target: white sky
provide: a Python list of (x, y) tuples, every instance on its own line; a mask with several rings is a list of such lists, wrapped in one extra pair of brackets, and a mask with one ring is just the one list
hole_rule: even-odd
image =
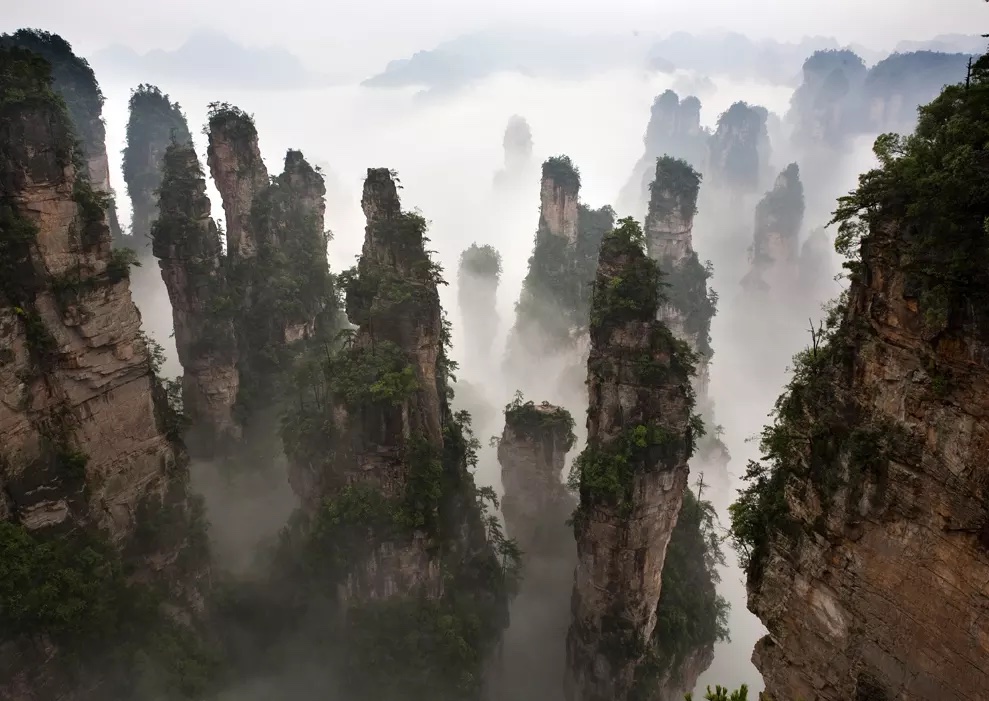
[(483, 4), (472, 0), (277, 0), (93, 0), (84, 3), (77, 0), (0, 0), (0, 30), (9, 31), (27, 25), (61, 33), (84, 56), (116, 42), (138, 50), (175, 47), (197, 28), (217, 29), (240, 41), (255, 45), (276, 44), (293, 50), (311, 65), (332, 68), (332, 64), (359, 63), (375, 67), (463, 32), (509, 23), (546, 26), (575, 31), (627, 31), (638, 30), (652, 32), (732, 30), (752, 36), (793, 40), (809, 34), (830, 35), (844, 42), (859, 42), (882, 49), (904, 39), (926, 39), (942, 33), (977, 33), (989, 30), (989, 4), (981, 0), (675, 0), (503, 0)]

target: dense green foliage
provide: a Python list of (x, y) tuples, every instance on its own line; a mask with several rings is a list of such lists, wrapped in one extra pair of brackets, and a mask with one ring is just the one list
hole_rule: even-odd
[(989, 57), (983, 56), (974, 64), (969, 85), (948, 86), (933, 102), (920, 108), (916, 133), (905, 138), (891, 133), (878, 137), (874, 149), (881, 166), (860, 176), (858, 188), (840, 200), (832, 223), (839, 223), (836, 250), (850, 257), (853, 274), (861, 270), (858, 253), (881, 247), (897, 257), (898, 268), (907, 276), (907, 295), (917, 298), (933, 331), (972, 321), (983, 323), (989, 286), (989, 161), (985, 145), (989, 142)]
[(663, 298), (660, 286), (661, 274), (658, 265), (644, 253), (645, 240), (640, 224), (630, 217), (618, 221), (618, 227), (604, 237), (600, 257), (601, 263), (593, 291), (590, 325), (592, 333), (616, 327), (631, 321), (651, 321), (655, 319), (660, 302)]
[(502, 271), (502, 259), (500, 253), (493, 247), (489, 245), (479, 246), (473, 242), (470, 247), (464, 250), (461, 255), (458, 276), (462, 278), (466, 274), (481, 278), (491, 278), (496, 280), (500, 278)]
[[(704, 696), (705, 701), (748, 701), (748, 687), (743, 684), (736, 691), (730, 691), (728, 688), (717, 685), (713, 691), (709, 685)], [(685, 701), (692, 701), (693, 697), (692, 692), (685, 695)]]
[(710, 333), (711, 324), (717, 310), (718, 293), (707, 285), (714, 274), (710, 260), (701, 265), (696, 252), (691, 252), (690, 256), (677, 267), (660, 265), (663, 275), (661, 284), (667, 303), (679, 311), (682, 316), (684, 332), (697, 339), (697, 352), (700, 357), (710, 359), (713, 355)]
[(528, 271), (523, 281), (521, 294), (515, 309), (519, 326), (524, 328), (532, 326), (536, 327), (549, 343), (558, 348), (568, 342), (572, 329), (578, 326), (575, 320), (578, 290), (574, 273), (572, 255), (566, 239), (552, 234), (542, 227), (536, 232), (534, 249), (528, 261)]
[(577, 440), (574, 432), (575, 422), (570, 412), (561, 407), (552, 406), (547, 401), (538, 406), (532, 401), (525, 401), (521, 391), (516, 391), (513, 401), (505, 406), (504, 413), (506, 426), (510, 427), (516, 432), (533, 438), (562, 437), (564, 450), (569, 450)]
[(83, 151), (88, 157), (96, 157), (104, 146), (105, 130), (101, 117), (104, 99), (92, 69), (86, 60), (75, 55), (70, 44), (56, 34), (36, 29), (21, 29), (13, 33), (0, 36), (0, 47), (21, 47), (43, 58), (51, 67), (52, 86), (64, 100), (74, 131), (81, 140)]
[(650, 195), (649, 212), (661, 217), (677, 216), (682, 217), (692, 217), (697, 211), (696, 205), (702, 176), (687, 161), (664, 155), (656, 159), (655, 178), (650, 185)]
[[(887, 133), (876, 140), (875, 150), (881, 166), (860, 176), (858, 189), (840, 199), (833, 221), (840, 223), (835, 249), (849, 257), (853, 292), (867, 282), (866, 269), (881, 262), (884, 276), (903, 274), (906, 278), (904, 295), (918, 300), (923, 322), (935, 332), (952, 331), (966, 325), (985, 329), (986, 292), (989, 288), (989, 157), (989, 58), (983, 57), (974, 64), (969, 85), (947, 86), (936, 100), (921, 109), (916, 133), (906, 138)], [(774, 408), (773, 421), (762, 433), (763, 461), (749, 463), (747, 486), (731, 509), (732, 536), (751, 580), (757, 578), (772, 545), (793, 542), (806, 528), (824, 529), (825, 523), (805, 524), (790, 512), (786, 490), (792, 484), (811, 484), (827, 509), (836, 492), (844, 489), (844, 503), (856, 505), (866, 479), (883, 491), (891, 455), (905, 453), (899, 460), (910, 463), (911, 443), (899, 429), (860, 406), (853, 393), (852, 353), (863, 341), (858, 321), (845, 313), (849, 304), (847, 295), (834, 307), (825, 327), (814, 339), (814, 346), (795, 357), (793, 377)], [(936, 367), (930, 367), (931, 392), (942, 393), (945, 380)]]
[(715, 585), (721, 580), (716, 567), (725, 564), (716, 523), (717, 516), (711, 503), (697, 498), (689, 488), (684, 491), (684, 497), (677, 523), (670, 540), (663, 567), (661, 596), (657, 611), (657, 623), (653, 633), (654, 649), (653, 663), (657, 671), (678, 670), (688, 655), (728, 639), (729, 631), (727, 626), (728, 602), (717, 594)]
[(596, 210), (579, 203), (578, 208), (577, 239), (573, 254), (574, 281), (576, 285), (574, 321), (578, 328), (587, 328), (589, 321), (592, 301), (594, 281), (596, 277), (599, 254), (604, 237), (614, 229), (616, 215), (614, 209), (607, 205)]
[(542, 180), (551, 179), (557, 187), (561, 188), (570, 196), (576, 196), (580, 187), (580, 172), (567, 155), (561, 155), (548, 158), (542, 165)]

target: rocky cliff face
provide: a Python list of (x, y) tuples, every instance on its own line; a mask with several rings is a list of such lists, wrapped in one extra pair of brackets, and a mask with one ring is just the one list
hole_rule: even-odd
[(743, 286), (755, 290), (774, 289), (781, 292), (793, 291), (797, 285), (800, 229), (803, 221), (804, 207), (804, 194), (797, 164), (792, 162), (779, 174), (771, 191), (766, 194), (756, 207), (753, 243), (750, 252), (751, 270), (743, 281)]
[(737, 195), (751, 194), (758, 191), (762, 185), (770, 155), (770, 148), (767, 125), (768, 113), (764, 107), (748, 105), (744, 102), (736, 102), (719, 117), (717, 128), (710, 141), (708, 170), (712, 184)]
[[(424, 250), (425, 221), (421, 215), (402, 211), (394, 179), (387, 169), (369, 169), (361, 202), (368, 221), (363, 252), (357, 268), (342, 274), (349, 318), (358, 328), (330, 355), (320, 346), (306, 361), (309, 372), (300, 378), (282, 430), (292, 485), (302, 500), (308, 529), (304, 547), (319, 578), (318, 590), (328, 594), (333, 608), (346, 613), (347, 628), (343, 633), (343, 684), (359, 697), (373, 698), (456, 693), (457, 698), (478, 698), (489, 657), (506, 624), (509, 590), (519, 558), (501, 533), (497, 517), (485, 515), (484, 500), (494, 493), (476, 489), (468, 469), (476, 463), (476, 442), (471, 438), (468, 417), (449, 411), (448, 325), (443, 321), (437, 289), (440, 271)], [(399, 661), (392, 674), (380, 675), (382, 649)], [(413, 637), (423, 642), (411, 655), (406, 642)]]
[(985, 302), (989, 285), (984, 228), (989, 205), (984, 193), (986, 108), (989, 104), (989, 63), (983, 58), (974, 66), (972, 86), (950, 86), (920, 117), (917, 135), (904, 143), (880, 138), (876, 148), (881, 168), (861, 177), (859, 189), (839, 202), (839, 251), (853, 254), (851, 286), (813, 346), (796, 359), (794, 377), (778, 403), (774, 423), (764, 431), (765, 462), (750, 469), (750, 485), (732, 510), (734, 534), (744, 554), (748, 574), (749, 606), (769, 628), (753, 655), (772, 698), (928, 700), (984, 698), (989, 675), (983, 662), (989, 655), (989, 528), (989, 484), (985, 462), (989, 433), (986, 416), (989, 338)]
[[(708, 425), (715, 426), (713, 403), (708, 394), (709, 370), (713, 352), (710, 340), (711, 322), (716, 311), (717, 295), (707, 285), (712, 273), (710, 266), (701, 264), (692, 244), (692, 230), (700, 184), (700, 175), (685, 161), (665, 156), (657, 160), (645, 229), (647, 254), (659, 265), (665, 285), (658, 318), (698, 356), (694, 386), (702, 416)], [(717, 436), (710, 434), (701, 439), (698, 452), (701, 459), (722, 474), (727, 471), (728, 451)]]
[(260, 154), (257, 131), (252, 118), (237, 107), (224, 103), (212, 103), (210, 107), (208, 130), (209, 134), (208, 163), (212, 177), (221, 196), (226, 217), (226, 232), (229, 255), (237, 259), (253, 258), (258, 246), (256, 238), (250, 227), (251, 207), (258, 194), (269, 185), (268, 173)]
[(176, 346), (183, 369), (183, 402), (193, 422), (187, 439), (194, 456), (211, 457), (225, 453), (240, 436), (240, 428), (233, 414), (240, 382), (233, 299), (226, 278), (219, 232), (211, 217), (211, 205), (206, 193), (204, 176), (193, 146), (175, 142), (164, 152), (156, 220), (151, 229), (153, 247), (171, 303)]
[(458, 272), (458, 303), (464, 327), (466, 344), (470, 347), (467, 356), (470, 365), (483, 372), (488, 368), (495, 339), (498, 333), (499, 317), (497, 311), (497, 291), (502, 269), (501, 256), (491, 245), (479, 246), (473, 244), (461, 254)]
[(574, 444), (573, 419), (567, 410), (544, 402), (539, 405), (519, 399), (506, 407), (504, 430), (497, 447), (504, 491), (502, 506), (507, 536), (517, 541), (526, 559), (558, 554), (571, 539), (564, 525), (575, 505), (561, 479), (566, 454)]
[[(75, 55), (70, 45), (58, 35), (39, 30), (21, 29), (9, 35), (0, 35), (0, 46), (17, 46), (33, 52), (48, 61), (52, 68), (52, 86), (65, 102), (75, 136), (81, 143), (81, 155), (85, 162), (88, 178), (94, 190), (105, 195), (112, 195), (105, 139), (105, 127), (102, 117), (103, 96), (94, 73), (86, 60)], [(106, 203), (108, 224), (114, 241), (119, 241), (122, 234), (119, 226), (115, 207), (111, 198)]]
[(693, 447), (691, 375), (693, 371), (691, 352), (657, 319), (659, 268), (643, 251), (644, 237), (634, 220), (624, 219), (620, 227), (606, 237), (602, 246), (591, 319), (591, 350), (588, 365), (588, 446), (574, 466), (581, 499), (573, 521), (579, 556), (572, 598), (573, 619), (567, 639), (566, 695), (569, 700), (628, 699), (635, 693), (637, 676), (649, 659), (666, 550), (678, 515), (687, 478), (687, 462)]
[(579, 173), (567, 156), (549, 158), (543, 165), (539, 227), (536, 232), (534, 248), (516, 310), (516, 323), (509, 336), (506, 362), (509, 372), (526, 374), (535, 359), (548, 353), (557, 353), (571, 345), (573, 329), (579, 325), (576, 319), (579, 289), (574, 271), (579, 217), (578, 197), (580, 184)]
[(874, 133), (893, 131), (908, 133), (913, 130), (916, 123), (916, 106), (927, 103), (935, 97), (944, 85), (959, 82), (965, 78), (970, 56), (958, 53), (952, 54), (930, 51), (918, 51), (892, 54), (870, 68), (865, 78), (862, 88), (867, 126)]
[(533, 144), (531, 129), (525, 118), (519, 115), (514, 115), (509, 119), (504, 136), (503, 143), (506, 172), (517, 172), (525, 168), (532, 156)]
[(682, 159), (695, 168), (704, 168), (707, 158), (707, 141), (710, 135), (700, 124), (700, 100), (692, 95), (681, 100), (675, 91), (667, 90), (653, 102), (650, 118), (643, 141), (645, 150), (618, 198), (618, 207), (620, 211), (639, 217), (645, 215), (649, 198), (649, 186), (652, 182), (656, 159), (665, 156)]
[[(17, 701), (48, 699), (87, 700), (121, 692), (134, 678), (133, 655), (146, 652), (147, 636), (162, 633), (158, 620), (139, 619), (128, 603), (143, 583), (155, 582), (176, 611), (196, 611), (198, 583), (207, 566), (192, 545), (186, 461), (170, 430), (173, 417), (153, 370), (128, 287), (129, 258), (112, 254), (103, 194), (90, 184), (86, 168), (79, 169), (73, 127), (62, 102), (53, 98), (50, 67), (38, 54), (0, 47), (0, 290), (0, 494), (0, 546), (4, 582), (0, 597), (0, 696)], [(154, 514), (167, 519), (170, 527), (155, 529)], [(133, 624), (143, 629), (124, 640)], [(149, 652), (148, 663), (154, 667), (160, 659)]]
[(123, 172), (133, 209), (131, 232), (133, 246), (143, 260), (150, 251), (151, 226), (158, 216), (158, 190), (161, 186), (164, 157), (167, 149), (173, 141), (181, 145), (190, 145), (192, 140), (186, 120), (177, 103), (172, 103), (168, 95), (164, 94), (155, 86), (142, 84), (131, 93), (129, 104), (130, 115), (127, 127), (127, 144), (123, 153)]

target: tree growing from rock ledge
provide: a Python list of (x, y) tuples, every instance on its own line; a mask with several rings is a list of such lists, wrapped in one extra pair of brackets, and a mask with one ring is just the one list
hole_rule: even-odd
[(695, 360), (693, 352), (657, 319), (661, 299), (659, 266), (644, 253), (645, 238), (638, 224), (629, 217), (603, 240), (590, 319), (591, 350), (588, 362), (588, 444), (571, 471), (571, 486), (579, 491), (580, 501), (573, 518), (579, 558), (572, 598), (573, 620), (567, 638), (566, 695), (569, 701), (623, 700), (635, 697), (637, 680), (654, 654), (652, 642), (661, 590), (661, 576), (667, 549), (682, 501), (688, 473), (687, 462), (703, 429), (699, 417), (693, 414), (694, 397), (691, 382)]

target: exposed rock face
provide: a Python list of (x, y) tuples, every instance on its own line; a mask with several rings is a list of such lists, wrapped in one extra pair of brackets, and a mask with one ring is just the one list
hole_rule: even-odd
[(747, 557), (749, 605), (770, 631), (758, 644), (753, 658), (772, 698), (923, 700), (984, 698), (989, 681), (989, 536), (989, 479), (985, 457), (989, 451), (989, 349), (985, 223), (989, 208), (984, 190), (989, 64), (984, 56), (974, 65), (971, 85), (950, 86), (929, 108), (922, 108), (916, 138), (903, 144), (903, 154), (880, 159), (881, 168), (862, 177), (859, 189), (839, 204), (839, 221), (865, 226), (847, 297), (839, 300), (830, 329), (797, 360), (794, 378), (777, 404), (776, 420), (764, 432), (766, 461), (733, 509), (733, 531)]
[(686, 160), (693, 168), (703, 168), (707, 159), (707, 141), (710, 135), (700, 124), (700, 100), (692, 95), (681, 100), (675, 91), (667, 90), (655, 99), (644, 139), (645, 152), (637, 163), (629, 180), (619, 195), (618, 206), (620, 211), (638, 218), (645, 215), (649, 197), (649, 186), (652, 182), (656, 159), (665, 155)]
[(182, 145), (190, 145), (192, 141), (187, 122), (177, 103), (172, 103), (168, 96), (152, 85), (143, 84), (131, 93), (129, 104), (130, 114), (127, 129), (127, 144), (123, 153), (123, 172), (133, 209), (131, 232), (133, 246), (143, 259), (150, 251), (150, 236), (152, 223), (157, 219), (158, 190), (161, 186), (163, 165), (166, 150), (172, 142)]
[(782, 291), (791, 291), (795, 288), (798, 271), (799, 236), (804, 214), (804, 193), (797, 164), (792, 162), (779, 174), (772, 190), (766, 194), (756, 207), (754, 236), (750, 254), (751, 270), (743, 281), (743, 286), (757, 290), (775, 289)]
[(539, 405), (519, 400), (506, 407), (504, 431), (498, 445), (498, 454), (504, 490), (502, 506), (507, 536), (517, 541), (526, 558), (557, 554), (564, 549), (561, 545), (572, 539), (564, 526), (575, 504), (561, 480), (566, 454), (574, 444), (573, 421), (569, 411), (545, 402)]
[(536, 232), (534, 248), (516, 310), (516, 323), (509, 336), (506, 362), (509, 372), (526, 374), (535, 358), (560, 351), (571, 344), (571, 334), (576, 325), (578, 286), (574, 272), (579, 216), (578, 196), (580, 183), (579, 174), (567, 156), (549, 158), (543, 165), (539, 227)]
[[(365, 243), (359, 265), (347, 288), (347, 314), (358, 327), (351, 349), (354, 361), (392, 364), (405, 383), (405, 391), (395, 398), (397, 403), (349, 405), (341, 396), (332, 414), (338, 430), (351, 437), (340, 449), (347, 456), (326, 466), (327, 470), (311, 472), (312, 466), (293, 461), (292, 485), (309, 509), (316, 509), (324, 498), (350, 483), (372, 486), (388, 499), (402, 500), (411, 478), (410, 443), (427, 456), (443, 452), (442, 420), (447, 408), (439, 385), (446, 381), (439, 363), (442, 351), (442, 323), (435, 274), (421, 241), (425, 222), (416, 214), (402, 213), (395, 183), (387, 169), (369, 169), (361, 205), (367, 218)], [(366, 560), (350, 570), (345, 585), (347, 601), (376, 600), (417, 591), (434, 599), (443, 593), (443, 581), (438, 560), (429, 553), (427, 534), (417, 531), (409, 542), (396, 543), (391, 538), (380, 541)]]
[(540, 222), (539, 227), (555, 237), (563, 238), (572, 246), (577, 238), (578, 197), (580, 182), (575, 169), (566, 157), (556, 159), (550, 159), (544, 164), (540, 196)]
[(602, 247), (591, 319), (591, 349), (588, 364), (588, 446), (577, 462), (581, 501), (573, 520), (579, 556), (572, 598), (573, 619), (567, 639), (566, 697), (570, 700), (621, 700), (631, 697), (640, 667), (647, 661), (660, 597), (663, 563), (682, 500), (693, 442), (690, 420), (693, 398), (689, 379), (693, 371), (688, 352), (657, 318), (659, 268), (644, 254), (642, 232), (632, 219), (624, 219), (620, 227), (606, 237)]
[[(710, 340), (711, 322), (716, 311), (716, 295), (707, 285), (712, 273), (710, 264), (702, 265), (692, 245), (692, 231), (701, 177), (686, 161), (664, 156), (657, 161), (645, 229), (647, 253), (659, 266), (666, 284), (658, 318), (698, 356), (694, 386), (706, 425), (715, 426), (713, 403), (708, 395), (709, 369), (713, 353)], [(727, 449), (714, 433), (702, 437), (698, 448), (699, 457), (707, 464), (715, 467), (718, 474), (726, 475), (728, 456)]]
[[(177, 609), (189, 612), (197, 605), (196, 578), (203, 574), (203, 562), (191, 557), (192, 568), (179, 577), (177, 559), (187, 542), (186, 459), (180, 447), (166, 434), (168, 409), (140, 333), (140, 317), (129, 295), (127, 261), (112, 255), (103, 196), (90, 185), (87, 171), (76, 172), (74, 131), (62, 102), (52, 99), (50, 66), (37, 55), (17, 48), (0, 48), (0, 205), (0, 449), (0, 512), (6, 582), (0, 608), (0, 696), (15, 701), (33, 701), (53, 698), (90, 701), (105, 697), (103, 648), (113, 645), (112, 613), (97, 607), (119, 604), (102, 585), (119, 583), (106, 570), (122, 565), (135, 580), (164, 582)], [(145, 539), (138, 533), (146, 510), (169, 511), (177, 530), (167, 545), (155, 533)], [(75, 555), (75, 548), (100, 565), (58, 559), (60, 550)], [(95, 656), (92, 668), (78, 669), (79, 655)], [(55, 637), (57, 626), (64, 625), (74, 636)], [(100, 614), (102, 627), (93, 639), (91, 625)]]
[(711, 183), (738, 195), (757, 192), (761, 185), (769, 159), (770, 153), (767, 125), (768, 112), (764, 107), (748, 105), (744, 102), (736, 102), (718, 118), (717, 130), (710, 140), (709, 169)]
[(194, 455), (208, 457), (224, 453), (241, 434), (233, 415), (240, 382), (232, 300), (225, 273), (221, 243), (217, 228), (211, 217), (211, 205), (206, 193), (204, 176), (193, 146), (174, 142), (164, 153), (156, 220), (151, 229), (153, 247), (171, 303), (176, 346), (183, 369), (183, 402), (192, 422), (188, 443)]
[[(95, 191), (108, 195), (112, 195), (105, 139), (105, 127), (102, 117), (103, 96), (94, 73), (86, 60), (74, 54), (70, 45), (58, 35), (39, 30), (21, 29), (10, 35), (0, 35), (0, 46), (18, 46), (40, 55), (52, 65), (52, 86), (64, 99), (76, 138), (80, 140), (82, 155), (86, 163), (90, 183)], [(121, 234), (115, 207), (111, 199), (106, 205), (109, 227), (114, 241), (120, 240)]]
[(458, 302), (465, 331), (465, 341), (469, 347), (467, 357), (469, 365), (480, 371), (488, 369), (494, 342), (498, 332), (499, 318), (497, 311), (497, 291), (502, 268), (500, 254), (491, 245), (479, 246), (473, 244), (461, 254), (458, 272)]
[(849, 137), (862, 129), (862, 88), (867, 72), (863, 60), (851, 50), (828, 50), (815, 52), (804, 62), (802, 83), (794, 93), (787, 118), (794, 126), (793, 139), (801, 146), (825, 146), (829, 148), (840, 148), (846, 145)]
[(258, 244), (256, 238), (250, 227), (251, 207), (258, 194), (269, 185), (268, 173), (260, 154), (257, 131), (252, 118), (240, 109), (227, 104), (215, 104), (210, 105), (208, 163), (212, 177), (221, 196), (226, 217), (226, 232), (229, 255), (237, 259), (248, 259), (255, 255)]
[[(291, 404), (283, 430), (292, 486), (303, 500), (304, 519), (311, 524), (307, 549), (317, 554), (318, 588), (354, 629), (343, 636), (344, 686), (355, 691), (353, 698), (397, 698), (407, 691), (395, 688), (396, 675), (406, 674), (423, 699), (432, 693), (467, 699), (480, 697), (485, 668), (506, 623), (509, 585), (519, 560), (502, 536), (497, 518), (484, 516), (483, 500), (495, 495), (476, 489), (468, 469), (474, 461), (468, 418), (450, 411), (448, 335), (436, 290), (440, 272), (424, 249), (425, 221), (421, 215), (401, 211), (396, 185), (388, 169), (369, 169), (362, 200), (367, 222), (364, 249), (358, 267), (343, 274), (348, 316), (358, 329), (332, 354), (319, 346), (307, 360), (312, 371), (297, 386), (300, 396)], [(409, 657), (408, 639), (424, 641), (413, 654), (422, 662), (382, 676), (380, 666), (382, 648), (402, 666)]]

